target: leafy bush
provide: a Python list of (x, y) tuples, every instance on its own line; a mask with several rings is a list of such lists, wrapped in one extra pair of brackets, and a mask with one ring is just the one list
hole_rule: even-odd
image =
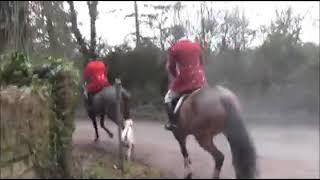
[[(79, 79), (80, 81), (78, 70), (74, 68), (73, 64), (63, 59), (55, 59), (50, 57), (44, 61), (46, 62), (38, 67), (32, 68), (28, 57), (22, 54), (14, 53), (9, 60), (2, 59), (1, 64), (1, 78), (5, 82), (1, 85), (6, 85), (26, 86), (30, 88), (40, 96), (45, 96), (49, 105), (47, 110), (51, 112), (49, 119), (49, 127), (45, 130), (49, 132), (49, 142), (41, 142), (48, 145), (48, 152), (46, 152), (46, 156), (44, 156), (34, 162), (35, 168), (37, 175), (43, 178), (50, 178), (54, 177), (59, 178), (64, 178), (69, 177), (69, 161), (72, 138), (72, 134), (74, 130), (74, 115), (79, 93)], [(10, 56), (2, 56), (2, 58), (8, 57)], [(36, 135), (41, 136), (41, 134)]]
[(116, 77), (119, 77), (122, 81), (123, 86), (132, 92), (134, 100), (138, 104), (151, 102), (155, 99), (159, 99), (163, 93), (163, 89), (166, 72), (164, 65), (164, 61), (162, 53), (158, 48), (151, 46), (148, 46), (130, 51), (126, 51), (119, 49), (109, 54), (106, 58), (106, 62), (109, 66), (109, 79), (112, 83)]
[(19, 86), (27, 85), (31, 83), (32, 75), (31, 67), (31, 63), (28, 57), (16, 52), (10, 55), (1, 55), (0, 58), (1, 65), (0, 66), (0, 82), (5, 85), (7, 84), (11, 84)]

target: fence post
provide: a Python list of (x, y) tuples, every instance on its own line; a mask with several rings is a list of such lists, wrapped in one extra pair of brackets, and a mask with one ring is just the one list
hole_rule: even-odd
[(117, 99), (116, 108), (116, 119), (118, 123), (118, 129), (119, 147), (119, 152), (118, 150), (119, 156), (119, 166), (121, 170), (122, 174), (124, 172), (123, 163), (123, 152), (122, 147), (121, 134), (122, 126), (121, 128), (122, 122), (122, 118), (120, 110), (121, 100), (121, 80), (117, 78), (116, 78), (115, 82), (116, 86), (116, 101)]

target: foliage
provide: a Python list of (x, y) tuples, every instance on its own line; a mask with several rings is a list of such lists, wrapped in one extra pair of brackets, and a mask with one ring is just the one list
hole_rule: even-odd
[(30, 13), (31, 11), (30, 20), (31, 20), (30, 27), (30, 36), (32, 37), (33, 47), (33, 53), (37, 55), (44, 55), (42, 54), (50, 55), (55, 57), (72, 56), (75, 52), (72, 50), (76, 48), (76, 44), (72, 37), (71, 31), (68, 26), (69, 26), (69, 20), (68, 13), (64, 9), (64, 5), (62, 1), (30, 1)]
[(150, 97), (154, 97), (161, 93), (162, 83), (165, 75), (165, 71), (163, 60), (159, 58), (161, 57), (161, 50), (153, 45), (147, 44), (142, 44), (142, 47), (138, 49), (126, 51), (119, 49), (110, 53), (106, 58), (106, 62), (109, 66), (109, 78), (112, 83), (117, 76), (123, 81), (123, 86), (131, 91), (135, 91), (133, 97), (135, 99), (134, 102), (143, 103), (147, 103), (151, 100)]
[(29, 20), (28, 18), (29, 14), (28, 7), (29, 1), (1, 1), (0, 6), (0, 11), (1, 15), (0, 22), (0, 53), (3, 53), (3, 51), (14, 48), (20, 51), (25, 51), (28, 47), (30, 38), (27, 33), (29, 25)]
[(257, 50), (257, 54), (256, 67), (261, 68), (259, 74), (261, 74), (270, 81), (277, 83), (281, 83), (285, 82), (288, 76), (302, 64), (304, 63), (305, 56), (302, 51), (300, 40), (300, 24), (301, 18), (298, 16), (293, 16), (290, 8), (285, 11), (281, 12), (281, 14), (277, 13), (277, 19), (270, 25), (266, 40), (261, 47)]
[[(15, 72), (22, 67), (26, 67), (30, 65), (27, 57), (22, 54), (20, 54), (19, 58), (13, 60), (14, 63), (10, 63), (2, 66), (5, 70), (12, 66), (12, 71), (4, 71), (0, 74), (7, 79), (5, 86), (11, 83), (20, 86), (24, 85), (28, 89), (36, 93), (39, 97), (43, 97), (48, 103), (47, 108), (43, 107), (45, 111), (50, 111), (48, 119), (49, 124), (47, 128), (43, 127), (46, 132), (49, 132), (48, 135), (38, 133), (36, 136), (41, 136), (48, 137), (48, 141), (41, 141), (36, 145), (30, 145), (30, 151), (34, 153), (34, 148), (40, 145), (46, 144), (48, 148), (45, 152), (45, 155), (40, 158), (35, 158), (34, 163), (37, 174), (38, 175), (43, 178), (50, 178), (54, 177), (61, 178), (70, 176), (69, 165), (70, 150), (72, 139), (72, 134), (74, 130), (74, 114), (79, 94), (79, 81), (80, 79), (78, 71), (74, 68), (72, 63), (62, 59), (57, 59), (50, 57), (46, 60), (49, 62), (44, 64), (39, 68), (34, 70), (33, 72), (30, 66), (28, 71), (31, 75), (25, 77), (28, 83), (24, 81), (13, 81), (19, 77), (17, 76), (13, 76), (9, 73)], [(25, 136), (30, 138), (30, 133)]]
[(11, 84), (18, 85), (19, 87), (24, 85), (28, 85), (31, 81), (32, 78), (31, 65), (29, 58), (20, 53), (17, 53), (17, 52), (10, 55), (1, 55), (0, 57), (1, 63), (0, 80), (1, 84), (3, 83), (4, 85)]
[[(317, 85), (319, 64), (319, 46), (310, 43), (302, 44), (300, 35), (303, 30), (302, 25), (303, 17), (294, 14), (291, 8), (275, 12), (276, 19), (260, 29), (250, 29), (250, 22), (243, 11), (237, 8), (227, 11), (214, 11), (214, 3), (204, 2), (196, 3), (191, 10), (197, 12), (196, 22), (191, 24), (191, 13), (184, 2), (174, 2), (170, 4), (153, 5), (145, 3), (136, 2), (140, 9), (134, 7), (134, 1), (132, 5), (132, 14), (125, 17), (136, 17), (137, 23), (133, 32), (136, 36), (127, 36), (135, 40), (137, 33), (140, 38), (139, 48), (130, 47), (127, 42), (117, 46), (105, 48), (108, 41), (100, 42), (99, 37), (95, 37), (95, 23), (100, 5), (90, 2), (88, 8), (88, 16), (91, 21), (91, 39), (83, 37), (81, 26), (78, 27), (77, 11), (72, 1), (68, 2), (70, 9), (64, 7), (65, 3), (56, 1), (44, 3), (37, 1), (29, 1), (25, 7), (21, 4), (21, 8), (27, 10), (25, 14), (28, 23), (22, 24), (21, 28), (27, 26), (27, 37), (32, 40), (29, 45), (25, 40), (23, 45), (29, 47), (33, 63), (37, 57), (40, 64), (50, 64), (47, 56), (64, 57), (68, 59), (63, 61), (75, 60), (76, 65), (82, 69), (90, 55), (88, 51), (94, 49), (99, 56), (106, 57), (106, 61), (110, 66), (110, 81), (119, 76), (123, 81), (124, 86), (133, 92), (135, 102), (142, 104), (152, 102), (158, 104), (167, 88), (165, 62), (168, 48), (173, 37), (173, 29), (178, 26), (183, 27), (191, 37), (198, 36), (201, 42), (206, 41), (209, 47), (207, 55), (205, 50), (206, 71), (210, 84), (223, 83), (227, 84), (235, 89), (242, 89), (249, 94), (254, 91), (261, 92), (267, 91), (271, 86), (288, 86), (295, 84), (302, 88), (306, 86), (313, 87)], [(13, 8), (16, 2), (6, 2), (1, 3), (1, 13), (5, 16), (0, 16), (0, 40), (4, 43), (0, 45), (0, 50), (4, 49), (2, 45), (7, 44), (11, 45), (18, 41), (14, 33), (20, 27)], [(11, 61), (1, 61), (1, 80), (5, 78), (20, 84), (25, 77), (20, 74), (8, 77), (2, 77), (3, 71), (9, 71), (8, 67)], [(43, 73), (36, 73), (41, 80), (49, 81), (50, 71), (45, 70), (53, 67), (40, 67)], [(250, 47), (252, 41), (257, 39), (260, 32), (263, 37), (263, 44), (255, 48)], [(153, 32), (147, 38), (145, 28)], [(142, 5), (152, 11), (144, 11)], [(3, 86), (5, 81), (0, 81)], [(47, 12), (46, 9), (54, 9)], [(309, 91), (315, 91), (316, 87)], [(15, 59), (15, 63), (20, 64)]]

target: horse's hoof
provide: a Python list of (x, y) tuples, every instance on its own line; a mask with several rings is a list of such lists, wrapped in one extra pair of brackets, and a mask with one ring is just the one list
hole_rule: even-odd
[(186, 176), (185, 177), (184, 179), (192, 179), (192, 173), (190, 173)]
[(220, 179), (220, 170), (215, 170), (214, 172), (213, 179)]

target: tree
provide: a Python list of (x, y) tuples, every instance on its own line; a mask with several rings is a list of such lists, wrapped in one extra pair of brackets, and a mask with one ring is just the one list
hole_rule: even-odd
[(98, 16), (97, 7), (98, 1), (87, 1), (88, 7), (89, 7), (90, 23), (91, 35), (91, 39), (90, 43), (89, 52), (90, 56), (95, 56), (96, 54), (96, 24), (97, 14)]
[(29, 2), (27, 1), (2, 1), (0, 4), (0, 15), (1, 13), (0, 23), (1, 27), (0, 28), (0, 37), (1, 43), (0, 48), (0, 52), (5, 50), (9, 46), (19, 51), (25, 51), (29, 36), (27, 35), (28, 31), (29, 19), (28, 20), (29, 13), (28, 8)]
[(256, 34), (255, 30), (249, 28), (249, 22), (247, 18), (243, 12), (240, 18), (240, 13), (238, 8), (236, 8), (230, 13), (227, 11), (225, 11), (224, 21), (220, 26), (220, 31), (222, 38), (221, 49), (224, 50), (227, 48), (231, 48), (232, 49), (236, 52), (245, 51), (248, 46), (254, 39)]
[(81, 34), (78, 28), (77, 23), (78, 23), (77, 18), (76, 12), (74, 8), (74, 4), (73, 1), (68, 1), (70, 8), (70, 15), (72, 26), (71, 28), (77, 40), (79, 47), (80, 52), (82, 53), (86, 60), (85, 63), (86, 63), (89, 58), (92, 58), (97, 56), (96, 51), (96, 33), (95, 24), (97, 16), (97, 1), (89, 2), (87, 2), (89, 10), (90, 19), (90, 23), (91, 35), (90, 45), (87, 44), (84, 37)]
[(159, 44), (162, 51), (165, 51), (165, 45), (167, 42), (168, 38), (170, 34), (169, 35), (170, 26), (167, 24), (168, 18), (169, 20), (168, 13), (172, 8), (172, 6), (170, 5), (150, 5), (144, 4), (145, 7), (149, 7), (153, 8), (154, 12), (155, 13), (145, 14), (141, 14), (141, 17), (146, 17), (147, 19), (148, 20), (143, 20), (141, 21), (148, 25), (150, 29), (158, 29), (159, 33), (159, 37), (153, 37), (154, 39), (158, 39)]
[(182, 20), (180, 14), (181, 16), (181, 11), (186, 7), (182, 5), (181, 2), (182, 1), (179, 1), (177, 2), (173, 5), (174, 15), (173, 19), (174, 21), (173, 25), (176, 26), (176, 25), (180, 25), (182, 24)]
[(1, 1), (0, 4), (0, 42), (1, 40), (0, 47), (0, 53), (4, 51), (8, 44), (10, 40), (10, 33), (14, 26), (14, 15), (13, 2), (11, 1)]
[(70, 23), (69, 18), (69, 14), (64, 10), (64, 6), (63, 2), (57, 1), (33, 1), (29, 3), (29, 9), (30, 13), (29, 18), (30, 19), (29, 28), (30, 29), (29, 33), (32, 40), (33, 55), (38, 56), (44, 56), (48, 55), (58, 57), (69, 57), (73, 56), (76, 48), (76, 42), (74, 42), (70, 28), (68, 27)]
[(131, 17), (135, 17), (135, 33), (129, 33), (131, 34), (135, 34), (136, 38), (136, 48), (139, 48), (141, 44), (141, 40), (140, 27), (140, 23), (138, 10), (138, 6), (136, 1), (134, 1), (134, 12), (125, 16), (125, 18)]
[(219, 12), (217, 13), (213, 11), (212, 2), (209, 6), (206, 2), (204, 2), (200, 4), (200, 12), (198, 12), (199, 17), (200, 15), (200, 21), (201, 23), (200, 28), (201, 26), (200, 31), (197, 32), (197, 37), (200, 37), (200, 43), (203, 48), (205, 57), (209, 56), (216, 48), (215, 45), (215, 41), (217, 38), (218, 34), (218, 30), (219, 24), (216, 18)]
[(136, 1), (134, 1), (135, 18), (136, 34), (136, 47), (138, 47), (139, 49), (140, 45), (140, 34), (139, 23), (140, 25), (138, 16), (139, 15), (138, 12), (138, 6)]
[(46, 28), (48, 33), (50, 45), (50, 48), (54, 55), (55, 54), (58, 52), (58, 45), (56, 31), (55, 33), (52, 17), (53, 15), (51, 10), (53, 6), (51, 1), (43, 1), (42, 4), (42, 12), (46, 18)]
[(300, 38), (301, 30), (301, 23), (302, 17), (292, 15), (292, 10), (293, 9), (289, 8), (280, 12), (276, 11), (276, 20), (271, 22), (270, 26), (267, 29), (267, 36), (262, 46), (258, 49), (257, 53), (257, 58), (254, 67), (260, 69), (260, 73), (263, 77), (267, 77), (269, 82), (278, 83), (286, 83), (287, 77), (304, 62), (301, 60), (305, 59), (304, 55), (302, 51)]

